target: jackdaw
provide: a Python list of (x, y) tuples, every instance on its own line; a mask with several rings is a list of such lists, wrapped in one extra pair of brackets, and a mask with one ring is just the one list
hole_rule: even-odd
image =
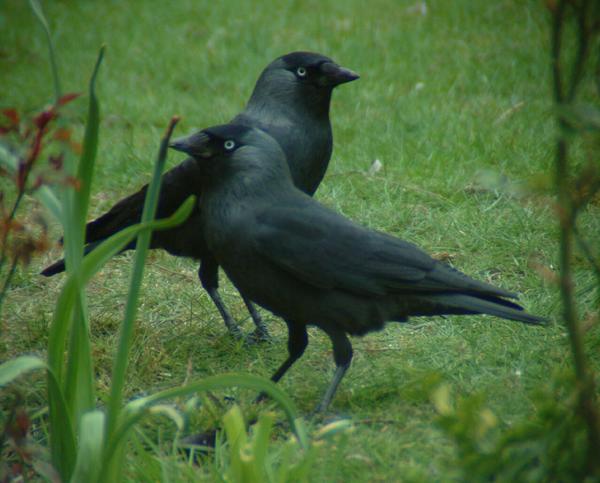
[[(234, 124), (262, 129), (276, 139), (284, 151), (296, 186), (309, 195), (313, 195), (323, 178), (331, 156), (333, 143), (329, 112), (332, 91), (336, 86), (357, 79), (358, 75), (350, 70), (340, 66), (329, 58), (319, 54), (307, 52), (294, 52), (278, 58), (268, 65), (260, 75), (246, 108), (230, 122)], [(202, 205), (201, 176), (193, 159), (188, 159), (163, 175), (156, 217), (161, 218), (170, 216), (191, 193), (199, 197), (199, 203), (187, 221), (176, 228), (153, 233), (150, 247), (163, 249), (175, 256), (189, 257), (200, 261), (199, 279), (218, 309), (229, 331), (239, 337), (240, 331), (228, 312), (218, 293), (218, 264), (208, 249), (199, 225), (199, 217)], [(140, 221), (147, 185), (137, 192), (117, 202), (108, 212), (88, 224), (86, 228), (86, 254), (105, 239), (124, 228)], [(243, 298), (256, 326), (255, 337), (263, 339), (268, 337), (267, 329), (248, 298)], [(62, 272), (65, 268), (63, 259), (41, 271), (42, 275), (49, 276)], [(135, 249), (135, 240), (124, 249)]]
[(454, 314), (486, 314), (531, 324), (541, 323), (544, 319), (524, 312), (522, 307), (505, 299), (516, 298), (515, 294), (473, 279), (443, 263), (435, 260), (413, 244), (383, 233), (365, 228), (327, 208), (295, 187), (284, 153), (276, 141), (263, 131), (237, 125), (221, 125), (171, 143), (171, 147), (194, 157), (203, 173), (203, 205), (201, 216), (205, 239), (209, 249), (241, 294), (284, 319), (288, 328), (288, 357), (271, 378), (277, 382), (303, 353), (308, 343), (306, 326), (311, 323), (323, 330), (331, 339), (336, 367), (335, 374), (317, 410), (325, 411), (352, 359), (352, 346), (346, 334), (361, 335), (383, 328), (386, 321), (406, 322), (410, 316), (428, 316)]

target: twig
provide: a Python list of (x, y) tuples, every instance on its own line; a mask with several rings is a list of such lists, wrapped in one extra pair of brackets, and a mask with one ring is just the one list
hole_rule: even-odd
[[(560, 231), (559, 235), (560, 245), (559, 257), (560, 269), (560, 286), (565, 324), (567, 328), (575, 367), (581, 415), (587, 424), (588, 451), (587, 460), (587, 467), (592, 472), (599, 467), (600, 463), (596, 456), (600, 453), (600, 424), (597, 411), (593, 378), (589, 374), (587, 361), (583, 346), (583, 339), (579, 325), (577, 312), (575, 307), (571, 257), (573, 250), (573, 240), (577, 214), (577, 210), (570, 191), (568, 155), (568, 143), (565, 134), (567, 125), (563, 117), (558, 117), (559, 135), (556, 148), (555, 171), (555, 183), (558, 201)], [(567, 4), (567, 0), (560, 0), (554, 11), (551, 48), (555, 103), (560, 106), (565, 100), (560, 59), (563, 29)], [(567, 103), (574, 99), (581, 77), (587, 55), (588, 43), (588, 32), (585, 26), (585, 16), (588, 6), (587, 0), (583, 0), (578, 15), (579, 36), (578, 51), (572, 73)]]
[(0, 315), (1, 317), (4, 299), (16, 270), (17, 264), (18, 264), (19, 256), (17, 255), (12, 262), (11, 267), (4, 282), (2, 290), (0, 294)]
[(2, 242), (2, 251), (0, 257), (0, 271), (1, 271), (6, 261), (7, 255), (7, 250), (8, 238), (11, 227), (12, 222), (14, 219), (19, 206), (22, 199), (24, 195), (24, 190), (20, 190), (18, 194), (10, 214), (8, 218), (4, 221), (5, 225), (5, 230), (3, 234)]
[(574, 63), (574, 67), (572, 72), (571, 79), (567, 101), (570, 102), (574, 100), (579, 84), (582, 78), (589, 49), (589, 32), (587, 28), (587, 19), (589, 15), (589, 0), (582, 0), (577, 16), (578, 28), (578, 46), (576, 59)]
[(512, 106), (501, 114), (494, 122), (494, 124), (499, 124), (506, 120), (509, 117), (514, 113), (521, 109), (525, 104), (525, 102), (524, 101), (520, 101)]

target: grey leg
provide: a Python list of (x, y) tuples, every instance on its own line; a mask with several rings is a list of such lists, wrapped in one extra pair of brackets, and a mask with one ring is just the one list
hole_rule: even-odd
[(341, 381), (350, 365), (353, 353), (351, 344), (344, 332), (327, 328), (329, 329), (324, 329), (329, 336), (332, 342), (336, 369), (333, 379), (329, 385), (321, 402), (317, 407), (316, 412), (319, 413), (325, 412), (334, 396)]
[(253, 333), (250, 337), (255, 341), (265, 341), (270, 340), (270, 336), (268, 330), (259, 313), (254, 305), (251, 300), (242, 295), (242, 298), (251, 316), (256, 327), (255, 331)]
[[(298, 324), (285, 320), (288, 327), (288, 357), (270, 378), (274, 382), (278, 382), (292, 365), (297, 360), (302, 356), (308, 344), (308, 336), (305, 324)], [(261, 393), (257, 398), (255, 402), (261, 401), (266, 397), (266, 393)]]
[(218, 264), (210, 255), (202, 259), (198, 273), (200, 281), (203, 287), (207, 292), (221, 315), (228, 330), (234, 337), (238, 339), (242, 337), (242, 332), (229, 314), (218, 292)]

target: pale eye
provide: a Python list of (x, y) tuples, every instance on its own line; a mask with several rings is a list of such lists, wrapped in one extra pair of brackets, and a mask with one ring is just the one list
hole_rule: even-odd
[(299, 77), (305, 77), (307, 74), (306, 68), (302, 67), (298, 67), (296, 71), (296, 72)]
[(229, 151), (233, 149), (235, 146), (235, 142), (232, 140), (226, 140), (224, 143), (224, 148)]

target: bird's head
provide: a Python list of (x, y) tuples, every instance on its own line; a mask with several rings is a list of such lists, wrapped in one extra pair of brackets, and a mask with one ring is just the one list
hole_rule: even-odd
[(326, 56), (316, 53), (299, 51), (287, 54), (276, 59), (265, 68), (258, 80), (248, 105), (249, 109), (266, 105), (274, 107), (278, 104), (283, 106), (292, 105), (296, 108), (305, 107), (309, 109), (314, 108), (328, 112), (332, 90), (337, 86), (358, 79), (359, 75), (349, 69), (342, 67)]
[(283, 179), (291, 178), (285, 155), (277, 142), (262, 130), (237, 124), (226, 124), (208, 128), (186, 137), (175, 140), (169, 145), (172, 149), (183, 152), (195, 159), (200, 167), (207, 175), (220, 177), (231, 174), (254, 172), (271, 173)]
[(311, 85), (320, 88), (333, 88), (338, 85), (358, 79), (359, 75), (352, 71), (337, 64), (331, 59), (323, 55), (316, 53), (299, 51), (284, 55), (271, 63), (265, 70), (265, 72), (274, 71), (285, 71), (287, 76), (295, 81), (299, 85)]

